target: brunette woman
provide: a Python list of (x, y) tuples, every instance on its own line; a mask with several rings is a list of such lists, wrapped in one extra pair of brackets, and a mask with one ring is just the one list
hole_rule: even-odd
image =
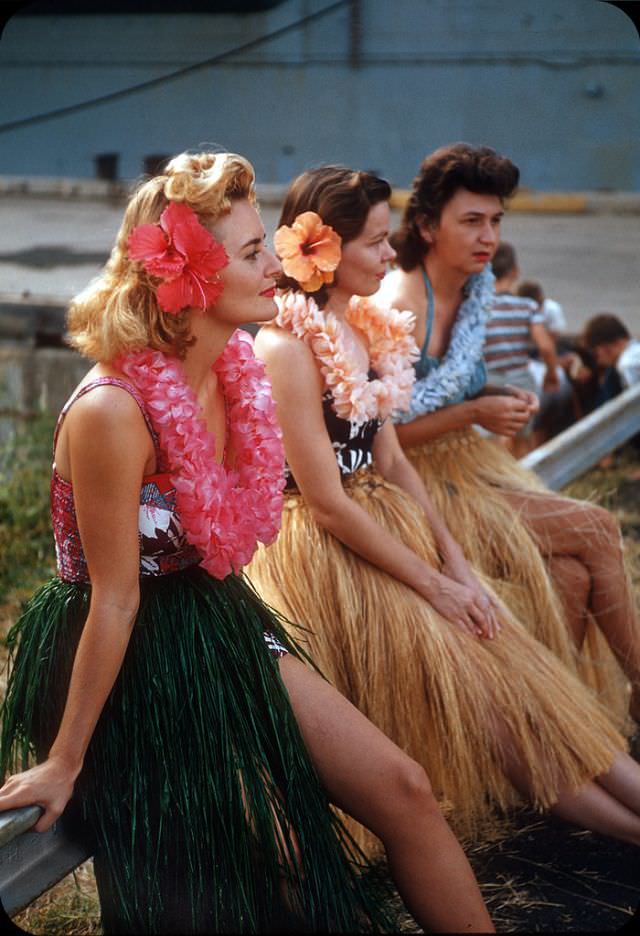
[(425, 159), (415, 179), (399, 230), (392, 237), (399, 267), (387, 277), (379, 296), (382, 303), (410, 310), (416, 315), (415, 336), (420, 349), (410, 407), (398, 417), (398, 437), (470, 561), (498, 581), (498, 592), (532, 632), (597, 689), (620, 727), (629, 707), (628, 679), (632, 686), (630, 712), (637, 719), (640, 715), (640, 627), (624, 563), (620, 530), (612, 515), (600, 507), (554, 494), (503, 449), (474, 429), (475, 425), (500, 435), (514, 436), (539, 406), (535, 395), (514, 387), (488, 387), (483, 358), (485, 324), (493, 304), (493, 278), (489, 264), (498, 244), (505, 200), (515, 191), (520, 173), (511, 161), (488, 148), (457, 144), (435, 151)]
[(372, 829), (385, 842), (391, 871), (407, 906), (424, 930), (491, 932), (492, 926), (467, 860), (437, 806), (425, 773), (299, 657), (276, 616), (261, 603), (240, 572), (257, 543), (273, 540), (280, 522), (284, 458), (268, 382), (241, 325), (274, 317), (274, 280), (281, 267), (265, 246), (263, 228), (255, 208), (253, 169), (235, 154), (182, 154), (132, 195), (105, 272), (70, 306), (69, 329), (74, 346), (97, 361), (63, 410), (56, 430), (52, 504), (59, 575), (36, 594), (10, 636), (14, 659), (4, 711), (1, 766), (19, 771), (0, 790), (1, 810), (37, 803), (43, 810), (36, 829), (44, 832), (64, 810), (72, 795), (96, 841), (95, 867), (105, 933), (280, 932), (286, 908), (308, 932), (392, 931), (398, 929), (370, 883), (361, 877), (362, 855), (346, 839), (328, 799)]
[[(275, 242), (286, 274), (276, 321), (258, 331), (256, 351), (267, 363), (283, 433), (289, 470), (281, 533), (273, 545), (259, 548), (247, 571), (265, 600), (305, 627), (307, 643), (322, 672), (366, 715), (425, 768), (457, 831), (470, 836), (518, 794), (578, 824), (635, 842), (640, 842), (640, 767), (624, 753), (624, 743), (588, 690), (507, 611), (486, 580), (472, 569), (433, 505), (419, 477), (403, 453), (389, 416), (409, 406), (415, 349), (411, 314), (375, 309), (364, 297), (374, 295), (393, 252), (388, 243), (390, 189), (386, 182), (367, 173), (329, 166), (303, 173), (288, 189)], [(371, 836), (356, 828), (355, 833), (368, 849), (376, 849)]]

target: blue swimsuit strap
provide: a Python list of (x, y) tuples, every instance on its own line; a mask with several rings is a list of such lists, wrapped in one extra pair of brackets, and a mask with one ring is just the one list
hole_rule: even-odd
[(420, 364), (426, 363), (430, 360), (437, 360), (436, 357), (427, 355), (427, 351), (431, 336), (435, 314), (435, 303), (433, 289), (428, 276), (424, 267), (422, 267), (422, 273), (427, 295), (427, 309), (426, 332), (420, 355)]

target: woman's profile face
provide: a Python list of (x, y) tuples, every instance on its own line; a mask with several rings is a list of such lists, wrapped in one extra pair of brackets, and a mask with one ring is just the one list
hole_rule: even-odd
[(375, 205), (370, 209), (363, 229), (357, 237), (343, 245), (340, 263), (336, 271), (335, 288), (350, 295), (370, 296), (376, 293), (385, 274), (387, 265), (395, 256), (395, 252), (388, 242), (390, 219), (389, 204), (385, 201)]
[(225, 289), (211, 310), (217, 320), (239, 325), (246, 323), (270, 321), (278, 313), (275, 301), (275, 279), (281, 271), (281, 265), (273, 253), (266, 247), (264, 228), (256, 208), (246, 199), (233, 201), (230, 212), (217, 221), (213, 227), (214, 236), (223, 244), (229, 259), (228, 264), (219, 272)]
[(465, 276), (480, 272), (493, 257), (500, 238), (500, 227), (504, 211), (500, 198), (494, 195), (473, 193), (460, 187), (444, 206), (438, 223), (434, 225), (423, 223), (419, 225), (420, 234), (428, 245), (428, 256), (445, 267), (459, 272)]

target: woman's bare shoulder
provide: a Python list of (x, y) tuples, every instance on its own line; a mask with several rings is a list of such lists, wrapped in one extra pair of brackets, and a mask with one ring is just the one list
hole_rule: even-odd
[(69, 476), (71, 454), (83, 460), (94, 459), (104, 464), (110, 461), (146, 462), (152, 457), (153, 451), (151, 439), (145, 419), (138, 403), (131, 393), (119, 386), (111, 384), (101, 384), (78, 396), (79, 392), (97, 379), (107, 376), (120, 376), (127, 382), (123, 375), (100, 368), (93, 368), (80, 383), (71, 398), (73, 402), (66, 413), (57, 441), (55, 456), (57, 466), (63, 476)]
[(315, 359), (313, 353), (303, 340), (297, 337), (290, 332), (275, 325), (266, 325), (261, 327), (255, 338), (254, 345), (256, 355), (270, 365), (275, 366), (294, 364), (304, 366), (315, 366)]
[(378, 292), (374, 298), (375, 302), (381, 305), (386, 305), (401, 310), (408, 310), (418, 314), (422, 311), (422, 307), (424, 303), (424, 288), (419, 270), (405, 271), (400, 268), (396, 268), (386, 275)]

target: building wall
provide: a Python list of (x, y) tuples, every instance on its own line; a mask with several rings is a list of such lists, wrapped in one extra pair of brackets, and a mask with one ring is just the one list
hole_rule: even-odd
[[(129, 180), (143, 172), (144, 158), (210, 143), (248, 155), (263, 182), (285, 182), (307, 166), (333, 160), (382, 172), (396, 185), (408, 185), (423, 154), (441, 144), (461, 139), (491, 145), (513, 157), (521, 167), (523, 185), (546, 190), (597, 189), (640, 190), (640, 39), (632, 22), (620, 9), (599, 0), (359, 0), (257, 48), (157, 87), (70, 115), (0, 133), (0, 174), (92, 177), (97, 154), (118, 154), (118, 175)], [(327, 0), (287, 0), (271, 9), (243, 16), (226, 14), (49, 16), (16, 16), (8, 22), (0, 44), (0, 125), (130, 87), (239, 46), (328, 6)]]

